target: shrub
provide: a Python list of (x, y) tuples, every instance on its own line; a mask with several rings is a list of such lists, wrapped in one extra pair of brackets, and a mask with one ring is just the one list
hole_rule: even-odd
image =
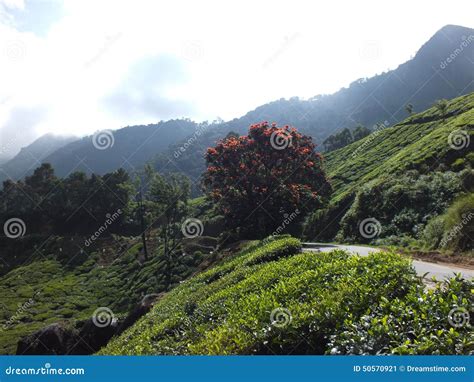
[(275, 238), (271, 243), (252, 245), (238, 256), (192, 278), (167, 294), (153, 309), (150, 313), (99, 353), (104, 354), (323, 354), (329, 351), (332, 339), (340, 333), (347, 316), (358, 322), (368, 311), (384, 305), (385, 301), (398, 300), (403, 301), (421, 284), (408, 260), (391, 253), (378, 253), (365, 257), (351, 256), (343, 251), (337, 250), (327, 253), (299, 253), (298, 241), (291, 238)]
[(389, 299), (383, 298), (378, 306), (371, 307), (358, 319), (351, 315), (345, 319), (341, 331), (331, 338), (329, 353), (334, 354), (471, 354), (474, 350), (474, 335), (468, 321), (469, 313), (472, 308), (472, 293), (473, 283), (462, 279), (459, 275), (444, 284), (437, 284), (436, 288), (427, 291), (420, 285), (413, 285), (409, 293), (402, 298)]
[[(407, 236), (418, 239), (421, 237), (428, 221), (442, 213), (451, 204), (453, 199), (462, 191), (461, 179), (462, 174), (450, 172), (435, 172), (429, 175), (421, 175), (414, 170), (404, 176), (382, 180), (376, 183), (370, 184), (359, 191), (351, 207), (341, 220), (341, 228), (336, 239), (343, 241), (362, 242), (369, 242), (387, 237), (402, 237)], [(363, 220), (369, 218), (376, 219), (380, 224), (380, 229), (376, 237), (365, 237), (360, 233), (359, 226)]]
[(474, 249), (474, 194), (468, 194), (456, 200), (453, 204), (447, 211), (444, 217), (445, 225), (445, 233), (441, 242), (441, 246), (455, 250), (466, 251)]

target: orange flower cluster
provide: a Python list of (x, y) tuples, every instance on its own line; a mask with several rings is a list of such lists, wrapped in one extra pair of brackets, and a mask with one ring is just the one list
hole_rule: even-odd
[[(318, 207), (331, 190), (322, 167), (322, 156), (315, 151), (315, 145), (310, 138), (299, 133), (296, 129), (289, 126), (279, 127), (274, 123), (264, 122), (250, 125), (248, 136), (232, 137), (218, 142), (216, 146), (207, 150), (206, 157), (208, 168), (204, 175), (204, 187), (218, 204), (230, 224), (250, 224), (249, 229), (262, 230), (262, 224), (266, 232), (273, 224), (264, 221), (273, 217), (275, 221), (281, 220), (281, 211), (293, 211), (297, 208), (301, 211), (308, 211)], [(259, 227), (252, 227), (250, 222), (254, 219), (246, 220), (249, 214), (259, 214), (262, 207), (266, 211), (258, 220)], [(276, 139), (280, 140), (281, 147), (275, 147)]]

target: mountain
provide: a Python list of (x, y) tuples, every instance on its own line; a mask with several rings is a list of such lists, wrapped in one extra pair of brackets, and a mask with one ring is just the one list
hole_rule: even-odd
[(64, 177), (72, 172), (81, 171), (89, 174), (93, 173), (102, 174), (113, 171), (121, 167), (132, 171), (137, 167), (141, 167), (158, 152), (162, 151), (172, 143), (181, 140), (195, 130), (197, 124), (189, 120), (179, 119), (155, 124), (126, 127), (115, 131), (104, 130), (80, 139), (71, 139), (59, 142), (56, 137), (48, 135), (43, 137), (27, 148), (23, 149), (19, 155), (2, 167), (4, 173), (0, 172), (0, 180), (10, 177), (16, 179), (30, 173), (42, 163), (51, 163), (57, 175)]
[[(59, 176), (63, 176), (78, 170), (103, 174), (121, 167), (130, 170), (141, 167), (148, 161), (153, 161), (155, 168), (162, 173), (182, 172), (195, 181), (194, 191), (198, 192), (197, 182), (204, 169), (203, 153), (209, 147), (232, 131), (242, 135), (247, 132), (249, 125), (263, 120), (274, 121), (281, 125), (293, 125), (319, 142), (340, 129), (355, 127), (358, 123), (370, 127), (382, 121), (391, 126), (406, 118), (405, 104), (411, 103), (415, 112), (429, 108), (437, 99), (452, 98), (474, 91), (474, 29), (449, 24), (440, 30), (428, 42), (423, 45), (412, 59), (393, 70), (370, 78), (359, 79), (332, 95), (320, 95), (304, 100), (298, 98), (282, 99), (263, 105), (241, 117), (224, 123), (198, 124), (188, 120), (173, 120), (145, 126), (129, 126), (113, 132), (113, 145), (104, 150), (99, 150), (93, 145), (92, 136), (73, 142), (57, 150), (50, 155), (44, 155), (42, 161), (51, 163)], [(23, 174), (28, 169), (18, 167), (13, 174)]]
[(46, 157), (60, 148), (76, 140), (76, 137), (70, 137), (58, 136), (51, 134), (47, 134), (42, 136), (26, 147), (21, 149), (21, 151), (14, 157), (6, 161), (2, 164), (0, 158), (0, 181), (8, 178), (19, 179), (30, 173), (43, 162)]
[[(448, 25), (439, 30), (428, 42), (423, 45), (412, 59), (395, 69), (373, 77), (355, 80), (348, 88), (344, 88), (331, 95), (320, 95), (307, 100), (302, 100), (296, 97), (288, 100), (282, 99), (261, 106), (242, 117), (219, 125), (213, 125), (193, 141), (191, 147), (174, 159), (175, 164), (193, 179), (198, 178), (204, 169), (203, 152), (209, 147), (232, 131), (244, 135), (251, 124), (264, 120), (275, 122), (281, 125), (293, 125), (303, 132), (311, 136), (319, 143), (333, 133), (344, 128), (353, 128), (358, 124), (370, 127), (377, 123), (383, 122), (387, 125), (394, 125), (407, 117), (406, 105), (411, 104), (415, 113), (427, 109), (438, 99), (450, 99), (474, 91), (474, 29), (458, 26)], [(176, 144), (166, 152), (156, 158), (156, 169), (164, 172), (170, 159), (182, 143)]]

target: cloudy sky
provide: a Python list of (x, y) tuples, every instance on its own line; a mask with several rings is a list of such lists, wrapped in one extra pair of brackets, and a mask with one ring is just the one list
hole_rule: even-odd
[(240, 1), (80, 0), (0, 0), (0, 145), (3, 154), (14, 155), (19, 149), (44, 133), (86, 135), (102, 129), (116, 129), (130, 124), (149, 123), (176, 117), (188, 117), (199, 121), (220, 118), (227, 120), (242, 115), (261, 104), (284, 97), (298, 96), (304, 98), (324, 93), (331, 93), (357, 79), (395, 68), (415, 54), (418, 48), (443, 26), (449, 24), (472, 26), (473, 0), (459, 0), (447, 2), (393, 0), (387, 1), (262, 1)]

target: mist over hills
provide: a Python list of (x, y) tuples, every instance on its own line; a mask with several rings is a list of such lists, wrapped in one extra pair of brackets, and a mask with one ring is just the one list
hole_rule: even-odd
[[(381, 122), (392, 126), (408, 116), (404, 105), (411, 104), (415, 113), (424, 110), (432, 105), (436, 100), (444, 98), (449, 99), (474, 91), (474, 30), (466, 27), (447, 25), (434, 34), (419, 50), (415, 56), (395, 69), (369, 78), (357, 79), (348, 86), (331, 95), (318, 95), (307, 100), (296, 97), (277, 100), (260, 106), (241, 117), (227, 122), (198, 124), (189, 120), (172, 120), (155, 124), (125, 127), (113, 132), (113, 140), (106, 149), (100, 150), (94, 146), (92, 136), (59, 145), (54, 152), (49, 150), (36, 160), (51, 163), (60, 177), (75, 171), (103, 174), (121, 167), (132, 171), (151, 161), (156, 169), (164, 173), (182, 172), (196, 182), (204, 169), (203, 151), (232, 131), (241, 134), (246, 132), (250, 124), (264, 120), (273, 121), (281, 125), (294, 125), (302, 132), (312, 136), (318, 144), (330, 135), (344, 128), (353, 128), (359, 124), (369, 127)], [(26, 160), (24, 153), (0, 166), (0, 181), (10, 177), (17, 179), (31, 172), (32, 161)], [(21, 152), (29, 152), (31, 148), (26, 148)]]

